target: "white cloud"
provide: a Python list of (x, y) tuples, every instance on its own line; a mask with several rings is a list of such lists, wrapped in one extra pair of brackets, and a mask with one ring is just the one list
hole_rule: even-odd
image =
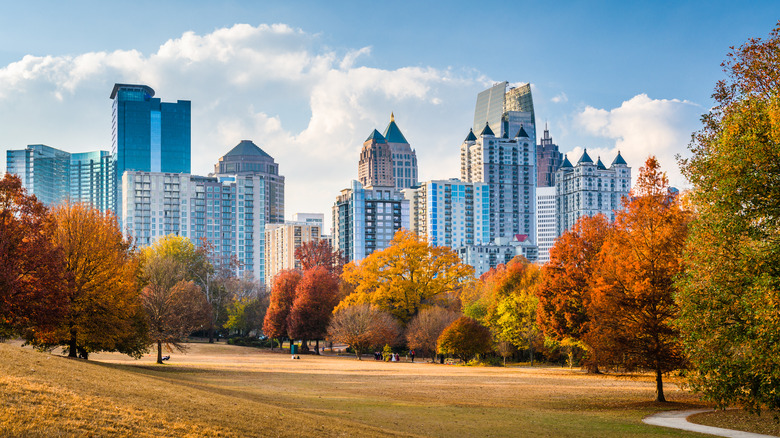
[[(192, 100), (192, 172), (200, 175), (210, 172), (218, 158), (243, 139), (251, 139), (280, 163), (280, 171), (286, 178), (286, 215), (301, 211), (323, 212), (330, 217), (330, 207), (339, 191), (357, 176), (357, 160), (362, 143), (374, 127), (382, 131), (388, 122), (391, 110), (413, 148), (417, 149), (421, 178), (442, 178), (459, 176), (458, 148), (469, 127), (474, 96), (483, 87), (475, 72), (456, 74), (451, 71), (422, 67), (402, 67), (394, 70), (367, 67), (357, 62), (371, 52), (369, 46), (341, 53), (325, 48), (316, 36), (283, 24), (253, 26), (239, 24), (204, 35), (186, 32), (181, 37), (164, 42), (156, 53), (144, 54), (135, 50), (84, 53), (71, 56), (29, 56), (0, 68), (0, 118), (3, 122), (0, 143), (5, 149), (20, 149), (29, 144), (42, 143), (73, 152), (110, 148), (111, 128), (111, 103), (109, 95), (114, 83), (142, 83), (151, 86), (163, 101)], [(452, 133), (453, 123), (461, 128)]]
[(562, 92), (552, 98), (551, 101), (554, 103), (564, 103), (568, 101), (568, 97), (567, 97), (566, 93)]
[[(698, 128), (698, 118), (703, 110), (700, 106), (688, 101), (660, 99), (652, 99), (643, 93), (621, 103), (620, 107), (608, 110), (588, 106), (575, 116), (575, 120), (588, 134), (614, 140), (614, 147), (588, 150), (589, 155), (595, 160), (597, 155), (601, 155), (605, 165), (609, 166), (619, 150), (632, 168), (632, 175), (635, 180), (639, 169), (649, 155), (655, 155), (668, 175), (672, 185), (683, 187), (687, 185), (681, 174), (675, 158), (676, 154), (686, 154), (691, 133)], [(573, 164), (582, 155), (582, 148), (577, 147), (568, 155)]]

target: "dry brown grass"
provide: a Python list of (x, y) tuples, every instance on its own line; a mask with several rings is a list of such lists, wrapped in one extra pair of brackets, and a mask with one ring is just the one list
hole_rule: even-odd
[(743, 410), (727, 410), (725, 411), (718, 411), (699, 414), (689, 417), (689, 421), (694, 423), (717, 427), (747, 431), (762, 434), (776, 436), (780, 436), (780, 423), (775, 418), (775, 414), (768, 412), (763, 412), (760, 416), (749, 413)]
[(381, 436), (386, 435), (425, 436), (700, 436), (642, 424), (640, 418), (662, 409), (680, 409), (696, 406), (696, 398), (672, 382), (667, 385), (667, 396), (673, 403), (662, 405), (653, 404), (654, 382), (648, 377), (595, 376), (558, 368), (499, 368), (357, 361), (353, 358), (301, 356), (302, 360), (291, 360), (289, 355), (227, 345), (192, 344), (188, 355), (175, 354), (167, 365), (155, 365), (151, 356), (138, 361), (116, 354), (96, 354), (87, 362), (34, 352), (14, 345), (0, 344), (0, 435), (33, 436), (71, 435), (194, 436)]

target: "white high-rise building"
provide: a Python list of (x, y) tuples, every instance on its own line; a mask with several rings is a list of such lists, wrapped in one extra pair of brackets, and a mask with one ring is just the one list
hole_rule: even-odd
[(265, 285), (271, 285), (275, 276), (283, 270), (301, 268), (300, 263), (295, 257), (295, 252), (303, 243), (320, 240), (322, 214), (320, 214), (320, 223), (298, 222), (286, 222), (282, 224), (266, 224), (265, 233)]
[(537, 230), (536, 234), (537, 238), (538, 254), (537, 262), (546, 263), (549, 259), (549, 250), (553, 246), (558, 234), (556, 215), (556, 187), (537, 187), (536, 191), (537, 215)]
[(630, 193), (631, 169), (619, 152), (608, 169), (599, 158), (595, 164), (585, 150), (574, 167), (566, 156), (563, 163), (556, 173), (555, 180), (556, 187), (557, 231), (558, 237), (572, 227), (578, 219), (584, 216), (593, 216), (600, 213), (605, 215), (610, 222), (615, 220), (615, 211), (622, 208), (621, 199)]
[(162, 237), (171, 234), (190, 238), (197, 246), (203, 238), (213, 247), (212, 262), (227, 267), (234, 258), (239, 262), (235, 269), (237, 276), (249, 271), (258, 280), (264, 280), (265, 181), (261, 175), (222, 175), (218, 177), (204, 177), (181, 173), (126, 171), (122, 178), (121, 220), (127, 236), (131, 236), (139, 246), (151, 245)]
[(534, 244), (536, 240), (536, 144), (522, 126), (512, 136), (496, 137), (488, 124), (484, 126), (478, 137), (471, 130), (461, 146), (461, 179), (466, 182), (478, 182), (485, 183), (489, 190), (489, 205), (490, 239), (509, 238), (515, 235), (527, 235)]
[(490, 242), (489, 201), (489, 190), (486, 183), (466, 183), (454, 178), (447, 180), (436, 180), (424, 182), (417, 187), (401, 190), (410, 203), (410, 229), (428, 240), (433, 246), (448, 246), (452, 248), (467, 245), (481, 244)]

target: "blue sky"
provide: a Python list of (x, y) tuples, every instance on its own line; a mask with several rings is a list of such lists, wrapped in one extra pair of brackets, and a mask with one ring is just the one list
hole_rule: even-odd
[(114, 82), (148, 83), (163, 100), (191, 99), (193, 103), (193, 173), (208, 173), (217, 158), (243, 139), (251, 139), (276, 158), (287, 181), (287, 216), (300, 210), (327, 213), (339, 190), (357, 175), (357, 156), (363, 140), (374, 129), (385, 130), (391, 110), (418, 155), (422, 179), (458, 177), (458, 147), (470, 128), (476, 94), (496, 80), (532, 83), (538, 126), (548, 122), (555, 142), (575, 159), (585, 147), (610, 162), (619, 148), (636, 170), (649, 153), (657, 154), (676, 185), (684, 185), (672, 157), (684, 152), (692, 131), (698, 128), (698, 118), (712, 103), (710, 97), (715, 82), (723, 76), (720, 66), (730, 46), (767, 35), (780, 17), (777, 2), (594, 2), (358, 2), (281, 2), (137, 1), (130, 7), (108, 2), (78, 2), (0, 2), (0, 145), (5, 151), (40, 142), (74, 152), (110, 148), (110, 91)]

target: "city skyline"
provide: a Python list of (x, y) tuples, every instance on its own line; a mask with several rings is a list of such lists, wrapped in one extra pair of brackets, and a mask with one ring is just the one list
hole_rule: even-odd
[[(619, 148), (631, 165), (641, 164), (649, 153), (656, 153), (676, 186), (682, 185), (673, 156), (685, 152), (692, 131), (699, 127), (698, 119), (712, 104), (710, 96), (729, 46), (744, 43), (748, 37), (766, 35), (774, 23), (771, 2), (759, 2), (742, 11), (724, 7), (725, 3), (688, 2), (660, 8), (607, 3), (594, 7), (572, 4), (544, 9), (531, 3), (513, 7), (534, 17), (522, 20), (530, 27), (522, 32), (507, 29), (507, 19), (494, 14), (503, 3), (494, 2), (486, 7), (463, 4), (449, 10), (423, 5), (420, 14), (410, 14), (404, 4), (375, 6), (359, 12), (348, 6), (308, 3), (301, 9), (273, 3), (265, 9), (233, 2), (218, 8), (196, 3), (177, 20), (169, 19), (184, 3), (163, 4), (146, 20), (150, 33), (110, 19), (120, 8), (82, 1), (81, 8), (53, 4), (45, 11), (22, 4), (9, 4), (0, 26), (0, 119), (4, 120), (0, 143), (5, 151), (42, 143), (71, 153), (111, 149), (110, 92), (114, 82), (146, 84), (167, 100), (192, 100), (192, 174), (208, 174), (215, 161), (243, 139), (250, 139), (276, 159), (286, 177), (286, 212), (311, 211), (328, 214), (335, 196), (355, 179), (360, 147), (373, 128), (385, 125), (391, 112), (418, 156), (420, 181), (458, 177), (458, 148), (471, 125), (476, 95), (497, 82), (531, 83), (538, 127), (547, 121), (552, 137), (572, 161), (587, 148), (592, 155), (614, 156)], [(506, 52), (497, 43), (474, 37), (475, 33), (453, 28), (457, 23), (484, 18), (493, 11), (497, 41), (517, 40), (519, 50)], [(359, 18), (377, 14), (400, 24), (387, 38), (361, 31)], [(40, 33), (14, 39), (35, 20)], [(441, 20), (426, 20), (435, 8)]]

